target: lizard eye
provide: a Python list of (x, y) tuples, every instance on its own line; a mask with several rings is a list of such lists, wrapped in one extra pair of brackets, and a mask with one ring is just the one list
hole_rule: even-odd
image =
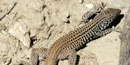
[(101, 10), (101, 8), (97, 8), (97, 12), (100, 12)]

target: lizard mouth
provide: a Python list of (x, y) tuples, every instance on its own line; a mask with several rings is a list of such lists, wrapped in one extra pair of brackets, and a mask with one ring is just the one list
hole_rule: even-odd
[(115, 13), (118, 14), (122, 13), (121, 12), (121, 10), (119, 9), (115, 9)]

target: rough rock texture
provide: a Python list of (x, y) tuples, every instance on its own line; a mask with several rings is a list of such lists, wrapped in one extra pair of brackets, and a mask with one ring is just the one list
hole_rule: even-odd
[[(118, 8), (122, 10), (122, 14), (127, 15), (127, 13), (129, 6), (129, 0), (96, 0), (98, 1), (94, 0), (0, 0), (0, 65), (15, 65), (21, 60), (23, 60), (29, 62), (30, 54), (32, 48), (44, 47), (49, 48), (53, 42), (61, 36), (74, 29), (83, 25), (82, 20), (82, 15), (89, 10), (93, 6), (89, 6), (88, 8), (88, 4), (92, 4), (94, 5), (99, 4), (102, 2), (106, 4), (106, 8), (110, 7), (113, 8)], [(79, 65), (118, 65), (120, 48), (121, 40), (120, 42), (119, 35), (122, 33), (117, 32), (113, 32), (99, 39), (93, 41), (88, 44), (87, 47), (77, 52), (79, 56), (80, 54)], [(16, 22), (17, 23), (21, 23), (23, 22), (25, 24), (29, 31), (28, 35), (31, 40), (30, 44), (31, 46), (30, 48), (26, 46), (25, 45), (20, 39), (14, 36), (9, 33), (10, 28), (14, 26)], [(124, 18), (123, 18), (120, 23), (115, 27), (123, 29), (124, 22), (125, 22)], [(58, 62), (61, 65), (68, 65), (67, 60), (66, 60)], [(42, 65), (45, 63), (44, 62), (40, 57), (40, 65)], [(14, 3), (16, 2), (16, 4), (14, 7)], [(29, 41), (27, 44), (28, 45)]]
[(127, 13), (127, 15), (125, 17), (125, 22), (123, 28), (124, 28), (122, 34), (120, 36), (122, 44), (121, 42), (120, 58), (119, 61), (119, 65), (130, 65), (130, 4), (129, 2), (129, 7)]

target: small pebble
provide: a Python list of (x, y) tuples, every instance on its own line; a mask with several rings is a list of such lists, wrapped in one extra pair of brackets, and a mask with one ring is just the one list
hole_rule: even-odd
[(8, 33), (9, 31), (9, 34), (21, 41), (25, 46), (30, 47), (30, 40), (31, 42), (29, 34), (29, 30), (26, 25), (22, 22), (16, 22), (11, 28), (10, 26)]
[(81, 5), (84, 1), (85, 0), (79, 0), (79, 2)]
[(95, 6), (93, 4), (89, 3), (90, 4), (86, 4), (85, 7), (89, 8), (93, 8)]

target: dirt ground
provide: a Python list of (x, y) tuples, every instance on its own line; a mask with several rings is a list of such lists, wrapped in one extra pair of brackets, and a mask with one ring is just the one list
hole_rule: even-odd
[[(117, 8), (122, 10), (121, 14), (124, 14), (124, 18), (122, 18), (120, 22), (116, 27), (117, 28), (124, 29), (121, 27), (123, 27), (125, 15), (127, 15), (128, 7), (130, 7), (130, 0), (96, 0), (48, 0), (0, 0), (0, 65), (16, 65), (21, 60), (23, 60), (29, 62), (30, 55), (31, 51), (32, 48), (36, 48), (43, 47), (49, 48), (53, 43), (56, 40), (63, 35), (74, 29), (79, 27), (83, 25), (82, 18), (83, 14), (88, 11), (94, 6), (98, 4), (104, 3), (107, 6), (104, 8)], [(79, 65), (117, 65), (119, 60), (119, 58), (120, 46), (121, 42), (119, 38), (120, 32), (113, 31), (113, 32), (105, 36), (91, 42), (87, 44), (87, 47), (77, 52), (79, 56), (80, 54)], [(59, 65), (66, 65), (68, 64), (67, 60), (59, 61)], [(41, 65), (45, 64), (41, 57), (40, 60), (40, 65)]]

